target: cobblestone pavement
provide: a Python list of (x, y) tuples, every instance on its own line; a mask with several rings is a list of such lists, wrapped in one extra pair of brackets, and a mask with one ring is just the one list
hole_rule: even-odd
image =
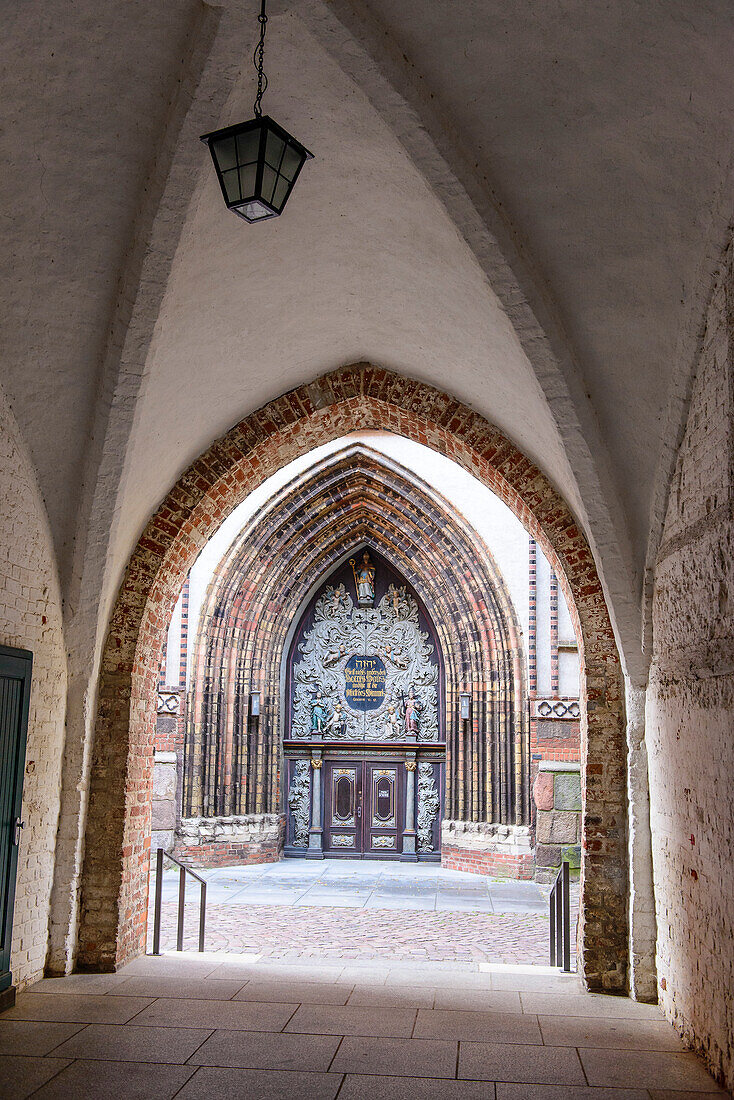
[[(376, 959), (476, 963), (482, 962), (547, 964), (548, 955), (548, 925), (546, 893), (531, 883), (501, 882), (459, 872), (446, 871), (434, 865), (411, 867), (391, 865), (338, 867), (308, 864), (306, 868), (279, 864), (266, 868), (229, 868), (199, 873), (208, 880), (206, 950), (244, 953), (293, 960), (315, 957), (354, 960)], [(176, 947), (177, 875), (167, 873), (164, 880), (161, 929), (161, 951)], [(198, 930), (198, 889), (188, 889), (185, 910), (185, 949), (196, 950)], [(151, 908), (149, 916), (149, 951), (152, 946), (154, 884), (151, 880)]]

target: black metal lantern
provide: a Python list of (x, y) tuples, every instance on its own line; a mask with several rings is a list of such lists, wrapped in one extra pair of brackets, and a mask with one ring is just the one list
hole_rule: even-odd
[(260, 36), (253, 60), (258, 74), (258, 85), (253, 119), (203, 135), (201, 140), (208, 145), (227, 207), (250, 223), (278, 216), (283, 210), (305, 161), (314, 157), (305, 147), (268, 116), (262, 116), (261, 101), (268, 84), (263, 69), (264, 40), (267, 21), (264, 0), (259, 14)]

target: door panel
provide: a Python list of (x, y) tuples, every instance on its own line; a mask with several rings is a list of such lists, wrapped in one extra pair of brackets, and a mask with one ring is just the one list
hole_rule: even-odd
[(350, 853), (360, 853), (362, 849), (362, 775), (363, 767), (361, 762), (327, 762), (325, 768), (326, 774), (324, 828), (324, 850), (333, 849)]
[(403, 802), (401, 784), (401, 765), (397, 763), (365, 762), (365, 769), (365, 851), (371, 854), (399, 854), (402, 847), (402, 830), (404, 821)]

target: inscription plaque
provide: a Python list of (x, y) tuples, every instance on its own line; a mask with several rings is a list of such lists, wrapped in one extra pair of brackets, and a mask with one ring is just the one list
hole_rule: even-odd
[(387, 673), (384, 663), (377, 656), (353, 656), (347, 662), (344, 669), (345, 681), (345, 698), (347, 703), (353, 710), (362, 711), (376, 710), (383, 704), (385, 697), (385, 688)]

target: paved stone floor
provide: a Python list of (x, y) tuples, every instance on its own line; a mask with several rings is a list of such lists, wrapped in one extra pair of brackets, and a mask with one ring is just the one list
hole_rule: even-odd
[[(287, 860), (277, 864), (197, 872), (207, 879), (207, 948), (212, 950), (253, 951), (295, 959), (313, 956), (347, 959), (374, 958), (547, 963), (548, 957), (548, 925), (546, 896), (535, 883), (502, 881), (441, 868), (438, 864), (403, 864), (395, 862)], [(179, 873), (167, 870), (164, 877), (161, 948), (174, 948)], [(195, 948), (198, 924), (198, 886), (190, 886), (187, 894), (185, 947)], [(150, 886), (149, 949), (152, 945), (154, 883)]]
[(577, 979), (534, 967), (422, 962), (418, 964), (336, 963), (316, 959), (299, 965), (254, 955), (210, 954), (140, 958), (114, 975), (80, 975), (44, 981), (19, 995), (16, 1007), (0, 1016), (0, 1097), (20, 1100), (32, 1096), (41, 1100), (171, 1100), (469, 1100), (710, 1100), (721, 1095), (696, 1056), (686, 1052), (657, 1009), (620, 998), (585, 995)]

